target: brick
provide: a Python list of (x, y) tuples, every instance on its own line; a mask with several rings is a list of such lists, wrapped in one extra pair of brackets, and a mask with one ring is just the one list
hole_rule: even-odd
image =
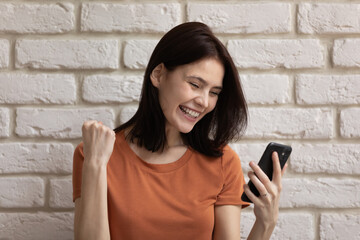
[(131, 106), (126, 106), (121, 108), (120, 114), (119, 116), (120, 120), (120, 124), (122, 124), (126, 122), (132, 118), (130, 117), (133, 117), (136, 112), (138, 108), (138, 106), (134, 106), (130, 105)]
[(335, 67), (360, 67), (360, 39), (336, 39), (338, 40), (334, 40), (333, 55), (332, 59)]
[(303, 3), (299, 5), (298, 9), (297, 20), (298, 28), (300, 33), (312, 34), (317, 33), (321, 34), (330, 33), (360, 33), (360, 4), (354, 4), (348, 3), (344, 4), (332, 3), (317, 3), (313, 4), (309, 3)]
[(296, 108), (249, 108), (249, 114), (251, 120), (247, 129), (246, 136), (250, 138), (275, 138), (284, 139), (288, 138), (293, 139), (327, 139), (333, 137), (333, 123), (332, 110), (325, 108), (312, 108), (308, 109)]
[(0, 213), (0, 227), (1, 225), (0, 238), (3, 239), (11, 239), (22, 240), (35, 239), (39, 240), (58, 239), (64, 239), (68, 240), (73, 239), (73, 224), (74, 214), (69, 212), (53, 213), (44, 212), (28, 213), (23, 213)]
[(249, 4), (220, 4), (198, 3), (189, 3), (187, 9), (188, 21), (194, 21), (203, 22), (210, 26), (215, 33), (283, 33), (291, 31), (291, 10), (290, 12), (291, 5), (287, 3), (271, 3)]
[(0, 207), (5, 208), (14, 208), (19, 207), (23, 208), (34, 207), (40, 207), (44, 206), (45, 191), (45, 187), (44, 182), (41, 178), (37, 177), (2, 177), (0, 183)]
[(102, 121), (104, 125), (113, 128), (114, 114), (112, 110), (104, 108), (80, 109), (52, 109), (30, 108), (17, 108), (16, 126), (15, 133), (22, 137), (42, 137), (65, 138), (78, 138), (82, 136), (82, 130), (81, 130), (83, 122), (87, 120), (93, 120)]
[(359, 122), (360, 114), (360, 108), (349, 108), (341, 110), (340, 117), (340, 133), (342, 137), (349, 138), (359, 138), (360, 136), (360, 120)]
[[(314, 239), (314, 220), (312, 214), (302, 213), (279, 213), (279, 217), (277, 223), (273, 232), (270, 239), (272, 240), (283, 239), (291, 239), (295, 240), (304, 239)], [(243, 240), (248, 236), (255, 221), (255, 214), (246, 212), (241, 214), (241, 234)]]
[(10, 125), (9, 127), (10, 120), (10, 116), (9, 109), (5, 108), (0, 108), (0, 137), (9, 137), (10, 131)]
[(32, 74), (4, 73), (0, 73), (0, 85), (2, 86), (0, 89), (0, 103), (17, 104), (71, 104), (76, 102), (76, 87), (74, 75), (66, 74)]
[(71, 178), (68, 178), (64, 179), (51, 179), (50, 182), (50, 196), (49, 203), (50, 207), (55, 208), (73, 208), (74, 204), (72, 200), (72, 180)]
[(267, 143), (259, 143), (249, 144), (235, 143), (231, 143), (230, 145), (232, 149), (236, 152), (240, 159), (242, 168), (245, 175), (246, 176), (248, 171), (252, 170), (249, 166), (250, 161), (254, 161), (256, 163), (259, 161), (267, 145)]
[(130, 40), (125, 42), (124, 51), (124, 66), (130, 69), (145, 69), (147, 65), (153, 51), (158, 41), (154, 40)]
[(117, 69), (119, 66), (119, 45), (117, 40), (43, 40), (17, 40), (16, 45), (16, 67), (19, 68), (47, 69)]
[(296, 94), (297, 103), (304, 104), (360, 104), (360, 75), (298, 75), (296, 78), (296, 88), (297, 96)]
[(289, 103), (291, 98), (291, 89), (289, 77), (285, 75), (267, 74), (261, 75), (240, 75), (241, 82), (243, 87), (247, 102), (250, 104), (280, 104)]
[(320, 173), (343, 174), (360, 174), (360, 144), (293, 144), (293, 152), (291, 156), (291, 169), (296, 172), (305, 173)]
[(102, 3), (82, 3), (81, 20), (81, 31), (106, 32), (147, 32), (149, 33), (164, 32), (181, 23), (181, 6), (177, 3), (157, 4), (153, 3), (141, 4), (136, 4)]
[(319, 40), (311, 39), (246, 39), (242, 40), (229, 40), (227, 47), (232, 56), (236, 66), (242, 68), (255, 68), (262, 69), (283, 68), (289, 69), (310, 68), (319, 68), (324, 66), (324, 58), (323, 53), (324, 49)]
[(360, 215), (355, 213), (356, 214), (346, 214), (326, 213), (322, 213), (320, 219), (320, 239), (332, 240), (347, 239), (360, 239)]
[(73, 144), (67, 143), (18, 143), (2, 143), (0, 146), (0, 173), (45, 173), (68, 174), (72, 173), (72, 157), (74, 150)]
[(69, 3), (45, 4), (29, 4), (23, 3), (19, 4), (1, 3), (0, 6), (0, 22), (2, 23), (0, 26), (0, 32), (11, 33), (61, 33), (68, 32), (74, 29), (75, 23), (74, 6)]
[(124, 103), (131, 102), (139, 100), (143, 81), (143, 76), (132, 76), (110, 75), (92, 75), (85, 78), (83, 84), (83, 99), (89, 102), (98, 103), (106, 103), (111, 102)]
[(7, 68), (9, 65), (9, 59), (10, 49), (10, 45), (8, 40), (0, 39), (0, 69), (3, 68)]
[(279, 205), (282, 208), (299, 208), (304, 207), (327, 208), (356, 208), (360, 207), (360, 201), (359, 203), (360, 180), (354, 179), (346, 179), (324, 178), (309, 179), (301, 178), (303, 179), (291, 178), (284, 178), (282, 181), (283, 190), (281, 194)]

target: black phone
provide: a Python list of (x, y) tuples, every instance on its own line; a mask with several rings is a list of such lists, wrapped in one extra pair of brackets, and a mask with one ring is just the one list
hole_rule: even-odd
[[(269, 178), (272, 181), (273, 169), (272, 154), (275, 150), (278, 154), (281, 168), (282, 170), (287, 160), (291, 153), (292, 149), (290, 146), (285, 145), (273, 142), (270, 142), (266, 148), (258, 164), (259, 166)], [(248, 184), (250, 188), (250, 189), (257, 197), (260, 195), (254, 184), (250, 180)], [(244, 201), (248, 202), (252, 202), (247, 196), (244, 191), (241, 198)]]

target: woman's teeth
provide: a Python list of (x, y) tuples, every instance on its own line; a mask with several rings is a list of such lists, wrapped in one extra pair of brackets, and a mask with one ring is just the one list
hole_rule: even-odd
[(186, 114), (193, 118), (197, 118), (200, 114), (200, 113), (194, 111), (183, 106), (180, 106), (180, 109)]

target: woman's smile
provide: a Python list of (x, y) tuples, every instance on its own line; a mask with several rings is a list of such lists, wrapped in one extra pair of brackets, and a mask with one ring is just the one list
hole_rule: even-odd
[(180, 105), (179, 107), (182, 112), (187, 116), (194, 119), (195, 120), (201, 113), (202, 112), (198, 112), (184, 106)]

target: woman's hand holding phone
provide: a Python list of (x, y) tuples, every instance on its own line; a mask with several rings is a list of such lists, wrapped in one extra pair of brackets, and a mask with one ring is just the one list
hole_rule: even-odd
[(254, 213), (256, 217), (257, 221), (261, 221), (265, 226), (270, 227), (275, 227), (276, 222), (278, 217), (279, 207), (278, 207), (281, 189), (282, 189), (281, 180), (282, 176), (287, 168), (287, 164), (284, 165), (283, 169), (281, 169), (278, 153), (275, 150), (272, 154), (272, 161), (273, 167), (272, 182), (269, 178), (262, 170), (258, 165), (253, 162), (249, 164), (253, 171), (249, 171), (248, 175), (251, 181), (259, 192), (260, 196), (258, 197), (252, 192), (247, 184), (244, 186), (244, 190), (249, 199), (254, 203)]

